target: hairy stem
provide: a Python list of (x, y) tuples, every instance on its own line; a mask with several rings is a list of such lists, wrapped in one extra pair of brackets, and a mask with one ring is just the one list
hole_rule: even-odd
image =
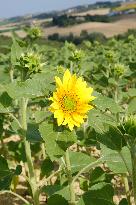
[(21, 112), (20, 115), (21, 119), (21, 123), (24, 136), (24, 140), (25, 152), (27, 161), (28, 171), (28, 175), (30, 184), (32, 191), (33, 198), (34, 202), (34, 205), (39, 205), (39, 191), (37, 185), (36, 178), (34, 170), (34, 168), (32, 160), (30, 144), (27, 140), (26, 138), (27, 124), (27, 99), (23, 98), (21, 100), (21, 110), (20, 108)]
[(136, 145), (134, 145), (136, 144), (132, 145), (131, 151), (131, 155), (132, 167), (132, 176), (133, 190), (134, 199), (135, 205), (136, 205)]
[(73, 183), (79, 178), (77, 177), (81, 177), (79, 176), (86, 172), (93, 168), (94, 168), (99, 165), (103, 163), (104, 161), (104, 159), (102, 158), (98, 159), (97, 161), (93, 162), (85, 167), (79, 172), (78, 173), (73, 179), (72, 183)]
[(72, 182), (73, 182), (73, 179), (71, 171), (71, 167), (69, 155), (69, 151), (67, 148), (66, 152), (65, 157), (66, 168), (68, 180), (70, 195), (70, 200), (69, 205), (75, 205), (76, 203), (76, 198), (74, 188), (73, 184), (74, 185)]
[(127, 176), (122, 176), (122, 178), (124, 185), (127, 198), (128, 204), (129, 205), (131, 205), (131, 200), (130, 196), (132, 196), (130, 194), (130, 190)]
[(12, 67), (11, 67), (9, 71), (10, 79), (12, 84), (14, 81), (14, 71)]

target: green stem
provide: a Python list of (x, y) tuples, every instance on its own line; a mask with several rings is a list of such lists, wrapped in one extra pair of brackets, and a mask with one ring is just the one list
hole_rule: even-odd
[(30, 144), (27, 140), (26, 138), (27, 124), (27, 99), (23, 98), (21, 100), (21, 114), (20, 112), (21, 119), (21, 123), (23, 131), (24, 136), (24, 140), (25, 152), (27, 161), (28, 171), (28, 175), (30, 184), (32, 191), (33, 198), (34, 202), (34, 205), (39, 205), (39, 191), (37, 185), (36, 178), (34, 170), (34, 168), (32, 160)]
[(132, 176), (133, 190), (134, 199), (135, 205), (136, 205), (136, 145), (133, 145), (131, 149), (131, 154), (132, 168)]
[(131, 205), (130, 190), (127, 176), (122, 176), (122, 178), (124, 185), (127, 198), (128, 204), (129, 205)]
[(70, 200), (69, 205), (75, 205), (76, 203), (76, 198), (74, 188), (73, 184), (74, 185), (72, 182), (73, 182), (73, 179), (71, 171), (71, 167), (69, 155), (69, 151), (67, 148), (66, 152), (65, 157), (66, 168), (68, 180), (70, 195)]
[(82, 169), (81, 169), (80, 173), (79, 171), (78, 173), (73, 179), (72, 183), (74, 183), (80, 176), (81, 175), (86, 172), (93, 168), (94, 168), (99, 165), (103, 163), (105, 161), (104, 158), (101, 158), (96, 161), (91, 163)]
[(45, 144), (43, 142), (41, 146), (43, 158), (45, 160), (46, 159), (46, 155)]
[(14, 71), (12, 67), (11, 67), (9, 72), (11, 83), (15, 82), (14, 81)]
[(62, 170), (61, 167), (56, 171), (54, 172), (47, 178), (45, 177), (40, 181), (39, 185), (40, 189), (41, 192), (43, 188), (43, 187), (48, 184), (48, 183), (53, 177), (58, 175), (58, 173), (59, 175)]

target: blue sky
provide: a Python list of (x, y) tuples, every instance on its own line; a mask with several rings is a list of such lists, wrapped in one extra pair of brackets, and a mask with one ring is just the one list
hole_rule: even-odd
[[(54, 10), (61, 10), (61, 9), (70, 7), (78, 5), (86, 4), (90, 4), (96, 2), (96, 0), (0, 0), (0, 18), (2, 18), (14, 16), (28, 14), (38, 12), (42, 12)], [(100, 0), (98, 1), (102, 1), (104, 0)]]

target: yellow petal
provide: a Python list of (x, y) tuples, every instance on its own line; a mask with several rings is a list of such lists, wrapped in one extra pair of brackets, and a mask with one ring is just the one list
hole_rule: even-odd
[(59, 77), (55, 77), (56, 84), (59, 88), (60, 87), (62, 86), (62, 82)]
[(64, 74), (63, 79), (63, 85), (65, 89), (67, 89), (69, 81), (71, 77), (71, 74), (69, 70), (67, 69)]
[(83, 116), (76, 113), (73, 113), (72, 116), (73, 120), (79, 124), (84, 123)]
[(70, 123), (68, 123), (68, 126), (71, 131), (73, 130), (74, 126), (74, 124)]
[(62, 110), (56, 110), (54, 113), (54, 117), (57, 118), (57, 121), (59, 127), (63, 122), (64, 120), (64, 114)]
[(55, 109), (59, 109), (60, 107), (60, 106), (56, 101), (52, 103), (51, 106), (51, 107)]

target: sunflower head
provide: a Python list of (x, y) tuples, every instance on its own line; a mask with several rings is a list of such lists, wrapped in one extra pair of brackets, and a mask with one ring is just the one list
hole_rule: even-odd
[(125, 74), (126, 69), (125, 65), (124, 65), (120, 63), (116, 64), (115, 63), (114, 69), (113, 67), (115, 76), (118, 76), (119, 77)]
[(87, 83), (80, 77), (79, 78), (75, 75), (77, 74), (71, 75), (70, 70), (66, 70), (63, 77), (62, 81), (59, 77), (55, 77), (56, 83), (57, 88), (53, 95), (50, 99), (52, 102), (50, 109), (50, 111), (54, 113), (54, 116), (57, 120), (58, 125), (68, 125), (69, 129), (73, 131), (74, 126), (80, 127), (81, 124), (84, 123), (84, 119), (87, 118), (87, 112), (91, 109), (93, 109), (93, 107), (90, 103), (91, 101), (95, 99), (95, 97), (91, 95), (93, 91), (93, 88), (89, 87), (87, 87)]
[(40, 29), (41, 28), (35, 27), (33, 27), (29, 29), (28, 32), (28, 37), (33, 40), (35, 40), (40, 37), (41, 37), (42, 33)]
[(135, 140), (136, 136), (136, 115), (131, 115), (131, 117), (130, 115), (124, 124), (124, 126), (126, 134), (128, 134), (134, 138)]
[(35, 73), (36, 73), (40, 72), (45, 64), (45, 63), (40, 62), (42, 61), (42, 56), (32, 51), (28, 52), (26, 52), (21, 55), (19, 60), (20, 68), (24, 69), (26, 73), (30, 74)]
[(76, 62), (81, 61), (81, 60), (84, 56), (84, 52), (81, 50), (74, 50), (72, 53), (71, 57), (70, 55), (70, 60), (74, 62), (75, 61)]

